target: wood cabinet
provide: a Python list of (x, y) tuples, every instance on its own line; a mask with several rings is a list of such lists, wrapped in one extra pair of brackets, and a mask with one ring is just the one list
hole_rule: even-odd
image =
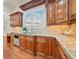
[(55, 52), (56, 46), (56, 41), (55, 40), (57, 39), (50, 37), (49, 37), (44, 41), (46, 41), (46, 45), (45, 54), (46, 56), (50, 56), (54, 58), (55, 56), (55, 54), (56, 50)]
[(37, 37), (36, 41), (37, 39), (36, 44), (36, 50), (37, 54), (40, 54), (45, 55), (45, 43), (46, 37), (41, 36), (37, 36)]
[(11, 41), (11, 37), (9, 33), (7, 36), (7, 42), (9, 45)]
[(69, 0), (69, 14), (70, 18), (69, 16), (70, 24), (75, 23), (76, 23), (76, 0), (70, 0), (72, 1)]
[(56, 55), (55, 59), (72, 59), (70, 57), (66, 52), (62, 46), (57, 40), (56, 42)]
[(51, 56), (52, 59), (71, 59), (69, 55), (67, 54), (62, 46), (57, 40), (57, 39), (53, 37), (49, 37), (46, 39), (46, 43), (45, 54), (47, 56)]
[(31, 54), (32, 52), (34, 56), (38, 54), (38, 55), (42, 55), (48, 57), (49, 58), (50, 57), (52, 59), (71, 59), (69, 55), (67, 54), (65, 50), (62, 46), (57, 40), (56, 38), (52, 37), (38, 36), (34, 36), (24, 35), (20, 35), (20, 47), (24, 49), (24, 50), (29, 52), (30, 50)]
[(55, 46), (54, 51), (52, 48), (52, 54), (53, 52), (52, 56), (55, 58), (53, 59), (71, 59), (69, 55), (67, 54), (65, 50), (59, 42), (55, 39), (54, 38), (55, 42), (54, 40)]
[(23, 14), (22, 12), (16, 12), (10, 15), (10, 26), (13, 27), (22, 27)]
[(72, 15), (76, 14), (76, 0), (71, 0), (70, 3), (71, 1), (71, 5)]
[(13, 33), (11, 33), (7, 35), (7, 43), (10, 48), (13, 48), (14, 44), (14, 37)]
[(29, 50), (33, 50), (33, 36), (26, 36), (27, 44), (26, 42), (27, 46), (28, 51)]
[(24, 49), (24, 51), (27, 47), (26, 44), (27, 46), (26, 42), (27, 44), (26, 35), (21, 35), (20, 33), (19, 37), (20, 41), (20, 48)]
[(50, 3), (52, 4), (48, 4), (47, 9), (48, 7), (47, 13), (48, 11), (47, 15), (48, 13), (47, 17), (48, 16), (47, 24), (50, 25), (55, 23), (55, 8), (54, 3)]
[(66, 12), (67, 13), (68, 13), (67, 10), (68, 12), (67, 7), (67, 0), (59, 0), (61, 1), (57, 1), (57, 16), (56, 23), (61, 22), (67, 21), (68, 19)]
[(66, 15), (67, 11), (67, 4), (66, 0), (58, 0), (60, 1), (56, 1), (52, 3), (48, 4), (47, 8), (48, 10), (48, 25), (56, 24), (62, 22), (67, 21), (67, 13)]
[[(75, 7), (76, 3), (75, 0), (55, 0), (53, 3), (49, 3), (47, 6), (47, 11), (48, 9), (47, 14), (48, 18), (47, 23), (48, 25), (59, 24), (67, 24), (71, 22), (73, 23), (73, 22), (69, 20), (73, 20), (72, 17), (73, 13), (74, 14), (76, 15), (75, 8), (76, 10), (76, 5)], [(75, 16), (75, 18), (76, 18), (76, 17)]]
[(26, 37), (27, 43), (26, 42), (27, 46), (27, 49), (25, 50), (30, 51), (34, 54), (32, 55), (36, 55), (36, 36), (31, 36), (27, 35)]

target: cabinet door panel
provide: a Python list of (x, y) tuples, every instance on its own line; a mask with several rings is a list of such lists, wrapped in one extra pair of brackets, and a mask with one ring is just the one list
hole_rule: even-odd
[(55, 55), (55, 57), (53, 58), (58, 59), (71, 59), (67, 53), (66, 53), (64, 49), (58, 41), (56, 39), (56, 47), (55, 52), (56, 50)]
[(45, 37), (40, 36), (38, 37), (37, 38), (36, 49), (36, 51), (41, 53), (45, 54)]
[(53, 39), (48, 38), (46, 40), (46, 55), (48, 56), (52, 56), (52, 47), (55, 47), (51, 44), (53, 43), (52, 40)]
[(45, 51), (45, 43), (40, 43), (38, 42), (36, 46), (37, 53), (38, 52), (43, 53), (44, 55)]
[(26, 40), (26, 36), (24, 35), (20, 35), (20, 47), (24, 49), (26, 49), (26, 45), (27, 41)]
[[(73, 19), (71, 18), (71, 14), (74, 13), (75, 13), (75, 9), (71, 9), (76, 7), (75, 6), (75, 4), (74, 6), (75, 2), (74, 0), (74, 4), (72, 0), (57, 0), (52, 3), (48, 4), (48, 8), (47, 6), (48, 12), (48, 25), (59, 24), (67, 24), (65, 23), (69, 22), (69, 20)], [(72, 11), (73, 11), (74, 12), (72, 12)]]
[(70, 0), (71, 4), (72, 10), (71, 8), (72, 12), (72, 16), (74, 14), (76, 14), (76, 0), (71, 0), (71, 2)]
[(27, 49), (29, 50), (33, 50), (33, 42), (28, 40), (27, 41)]
[(66, 58), (63, 53), (61, 49), (58, 47), (57, 46), (56, 53), (56, 57), (54, 58), (59, 59), (66, 59)]
[(48, 24), (53, 24), (55, 20), (55, 18), (54, 20), (55, 16), (54, 13), (55, 15), (54, 9), (55, 11), (54, 7), (54, 3), (52, 3), (48, 5)]
[(56, 22), (62, 22), (67, 20), (67, 13), (66, 15), (67, 11), (67, 5), (66, 0), (60, 0), (58, 1), (57, 2), (57, 17)]
[(9, 48), (13, 48), (14, 44), (14, 37), (13, 33), (11, 33), (7, 35), (7, 41)]
[(23, 14), (21, 12), (17, 12), (10, 15), (10, 26), (15, 27), (21, 27), (22, 25), (22, 18)]
[(56, 40), (54, 38), (52, 41), (52, 57), (55, 59), (56, 57), (56, 51), (57, 53), (56, 49), (57, 45), (56, 47)]
[(34, 49), (33, 44), (34, 44), (33, 41), (33, 36), (28, 36), (26, 37), (27, 43), (27, 49), (32, 51), (33, 53), (33, 47)]

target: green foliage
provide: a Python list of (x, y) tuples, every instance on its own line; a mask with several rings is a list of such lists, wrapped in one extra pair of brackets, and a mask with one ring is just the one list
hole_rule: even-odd
[(24, 32), (28, 31), (27, 30), (26, 26), (25, 28), (24, 26), (22, 30), (24, 31), (22, 32)]

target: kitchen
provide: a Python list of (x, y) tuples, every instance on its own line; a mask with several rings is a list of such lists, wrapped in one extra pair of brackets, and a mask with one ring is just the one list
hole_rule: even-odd
[[(4, 15), (2, 16), (6, 17), (4, 19), (4, 50), (5, 51), (4, 54), (4, 59), (19, 59), (17, 58), (22, 59), (26, 59), (26, 58), (31, 59), (35, 58), (36, 59), (48, 59), (46, 58), (51, 59), (75, 59), (76, 57), (76, 49), (75, 51), (76, 47), (75, 45), (76, 41), (76, 34), (75, 36), (76, 30), (76, 0), (20, 0), (22, 1), (16, 0), (5, 0), (4, 3)], [(13, 53), (15, 55), (16, 53), (16, 57), (11, 55), (10, 56), (7, 54), (9, 52), (11, 54)], [(25, 54), (24, 58), (22, 54), (18, 54), (23, 52)], [(27, 56), (30, 55), (29, 57)]]

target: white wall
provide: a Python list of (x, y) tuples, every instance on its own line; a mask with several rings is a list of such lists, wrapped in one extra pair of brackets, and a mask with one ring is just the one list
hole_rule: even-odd
[(4, 31), (3, 29), (4, 36), (5, 35), (10, 32), (10, 17), (9, 19), (10, 10), (9, 9), (4, 7), (3, 12), (3, 27)]

